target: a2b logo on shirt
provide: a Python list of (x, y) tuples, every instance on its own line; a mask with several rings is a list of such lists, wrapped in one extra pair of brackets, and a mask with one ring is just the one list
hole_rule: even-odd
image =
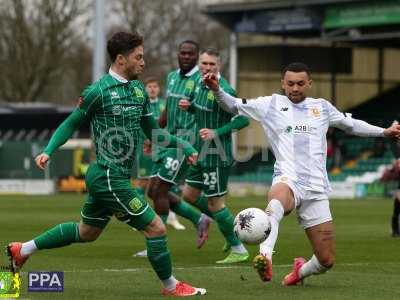
[(28, 292), (64, 292), (64, 276), (63, 272), (55, 271), (33, 271), (28, 273)]

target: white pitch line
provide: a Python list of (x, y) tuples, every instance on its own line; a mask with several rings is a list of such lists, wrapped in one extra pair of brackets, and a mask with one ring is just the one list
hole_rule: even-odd
[[(71, 273), (77, 273), (102, 272), (139, 272), (145, 270), (152, 270), (152, 268), (128, 268), (120, 269), (108, 268), (103, 269), (95, 269), (69, 270), (65, 270), (62, 272)], [(253, 266), (246, 265), (244, 266), (208, 266), (186, 267), (174, 267), (173, 270), (192, 270), (196, 269), (200, 270), (209, 269), (215, 270), (234, 269), (251, 269)], [(350, 263), (336, 264), (335, 266), (339, 267), (342, 266), (346, 267), (357, 266), (383, 265), (399, 265), (399, 262), (386, 262), (384, 263)], [(291, 267), (293, 264), (282, 264), (278, 265), (274, 265), (273, 268), (284, 268)], [(21, 274), (26, 273), (25, 271)]]

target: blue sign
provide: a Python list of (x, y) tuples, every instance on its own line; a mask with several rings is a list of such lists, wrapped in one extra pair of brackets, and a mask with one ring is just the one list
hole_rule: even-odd
[(41, 271), (33, 271), (28, 273), (28, 292), (64, 292), (64, 276), (63, 272)]

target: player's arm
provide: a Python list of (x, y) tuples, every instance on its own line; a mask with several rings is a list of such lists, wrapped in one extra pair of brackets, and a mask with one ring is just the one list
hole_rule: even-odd
[(158, 120), (158, 123), (161, 128), (165, 128), (167, 124), (167, 107), (164, 107), (166, 108), (162, 111)]
[(165, 130), (159, 127), (158, 123), (155, 120), (152, 115), (144, 115), (141, 119), (141, 127), (146, 137), (154, 143), (160, 146), (168, 148), (182, 148), (184, 153), (188, 158), (189, 163), (195, 163), (197, 159), (198, 154), (196, 150), (190, 143), (170, 134)]
[(204, 76), (203, 80), (206, 85), (213, 91), (214, 95), (219, 106), (226, 111), (233, 114), (239, 114), (255, 120), (260, 121), (264, 118), (267, 113), (269, 109), (271, 97), (260, 97), (249, 101), (246, 99), (237, 98), (224, 91), (220, 86), (217, 77), (213, 74), (209, 73)]
[(234, 130), (239, 130), (249, 125), (249, 121), (247, 117), (241, 115), (237, 115), (232, 118), (230, 122), (229, 122), (223, 126), (216, 129), (203, 128), (199, 130), (199, 134), (202, 139), (206, 141), (207, 140), (211, 140), (215, 138), (217, 136), (222, 136), (228, 134), (232, 134), (230, 133)]
[(195, 113), (195, 105), (194, 107), (193, 103), (186, 99), (181, 99), (178, 104), (179, 108), (182, 110), (184, 110), (190, 113)]
[(337, 128), (341, 129), (346, 132), (357, 136), (368, 137), (391, 137), (400, 138), (400, 124), (392, 124), (389, 128), (384, 128), (372, 125), (362, 120), (352, 118), (352, 115), (348, 113), (343, 113), (339, 111), (331, 104), (328, 102), (329, 125)]
[(67, 142), (67, 141), (88, 117), (89, 114), (94, 107), (93, 105), (100, 96), (95, 87), (90, 86), (84, 90), (82, 95), (79, 99), (78, 107), (76, 107), (72, 113), (60, 124), (52, 136), (44, 151), (35, 158), (36, 165), (41, 169), (44, 169), (53, 153), (61, 146)]
[(44, 169), (52, 154), (61, 146), (72, 136), (76, 129), (78, 129), (82, 123), (85, 119), (85, 116), (77, 107), (60, 125), (55, 131), (45, 149), (41, 154), (37, 156), (35, 160), (37, 165), (40, 169)]

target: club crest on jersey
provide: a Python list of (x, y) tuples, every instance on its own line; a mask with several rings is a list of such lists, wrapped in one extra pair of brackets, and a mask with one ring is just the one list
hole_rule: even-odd
[(209, 92), (208, 90), (207, 96), (207, 100), (212, 101), (216, 100), (215, 99), (213, 92), (210, 90)]
[(311, 116), (316, 117), (320, 117), (321, 114), (319, 109), (317, 108), (310, 108), (309, 111), (311, 115)]
[(144, 98), (144, 94), (143, 94), (142, 90), (136, 87), (134, 87), (135, 94), (137, 98)]
[(194, 82), (193, 80), (189, 80), (185, 85), (185, 89), (189, 90), (189, 92), (193, 90), (194, 88)]

